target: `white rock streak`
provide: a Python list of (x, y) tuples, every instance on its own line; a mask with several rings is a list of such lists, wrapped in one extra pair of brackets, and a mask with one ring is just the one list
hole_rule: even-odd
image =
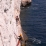
[[(16, 17), (17, 15), (19, 19), (20, 9), (21, 0), (0, 0), (0, 46), (16, 46), (18, 41), (17, 37), (21, 34), (17, 31), (19, 31), (19, 27), (20, 26), (21, 29), (21, 25), (19, 25), (18, 26), (18, 22), (16, 22)], [(21, 44), (17, 45), (20, 46), (20, 45)], [(20, 22), (20, 19), (19, 20)], [(19, 34), (18, 35), (18, 33), (19, 33)]]

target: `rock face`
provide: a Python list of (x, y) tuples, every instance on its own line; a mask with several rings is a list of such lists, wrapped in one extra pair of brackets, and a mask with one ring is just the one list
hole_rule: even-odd
[[(19, 0), (0, 0), (0, 46), (21, 46), (21, 42), (19, 41), (18, 37), (19, 36), (21, 35), (24, 41), (24, 38), (25, 40), (23, 33), (20, 20), (20, 15), (19, 17), (20, 13), (20, 10), (21, 0), (17, 1)], [(18, 43), (19, 42), (19, 45)]]
[(21, 6), (26, 7), (26, 6), (31, 4), (32, 0), (21, 0)]

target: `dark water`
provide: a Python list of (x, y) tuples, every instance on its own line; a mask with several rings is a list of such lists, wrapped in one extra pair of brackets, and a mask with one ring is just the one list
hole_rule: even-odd
[[(21, 16), (21, 21), (23, 29), (25, 30), (30, 40), (31, 38), (34, 43), (33, 42), (33, 46), (46, 46), (46, 0), (32, 0), (32, 2), (31, 6), (26, 8), (22, 8), (21, 14), (20, 18)], [(30, 44), (29, 46), (31, 46)]]

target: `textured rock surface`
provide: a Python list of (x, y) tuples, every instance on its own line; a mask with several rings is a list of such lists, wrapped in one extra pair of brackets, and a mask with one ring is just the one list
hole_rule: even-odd
[[(16, 46), (18, 41), (17, 37), (20, 35), (21, 32), (19, 30), (22, 30), (20, 29), (21, 28), (21, 26), (19, 21), (20, 21), (19, 14), (20, 14), (20, 4), (21, 4), (21, 0), (18, 1), (18, 0), (0, 0), (0, 46)], [(18, 22), (16, 22), (16, 16), (18, 16), (19, 20)], [(21, 45), (19, 44), (19, 46)], [(19, 24), (18, 23), (19, 22)], [(19, 32), (19, 33), (18, 33)]]

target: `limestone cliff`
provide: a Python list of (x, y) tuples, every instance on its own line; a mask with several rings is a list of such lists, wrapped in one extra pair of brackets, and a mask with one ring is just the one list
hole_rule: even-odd
[[(22, 36), (24, 40), (24, 36), (22, 32), (23, 32), (22, 29), (20, 19), (20, 15), (19, 17), (20, 14), (20, 10), (21, 0), (0, 0), (0, 46), (17, 46), (18, 41), (18, 38), (17, 40), (18, 36), (22, 35)], [(20, 44), (18, 46), (21, 46), (21, 42)]]

